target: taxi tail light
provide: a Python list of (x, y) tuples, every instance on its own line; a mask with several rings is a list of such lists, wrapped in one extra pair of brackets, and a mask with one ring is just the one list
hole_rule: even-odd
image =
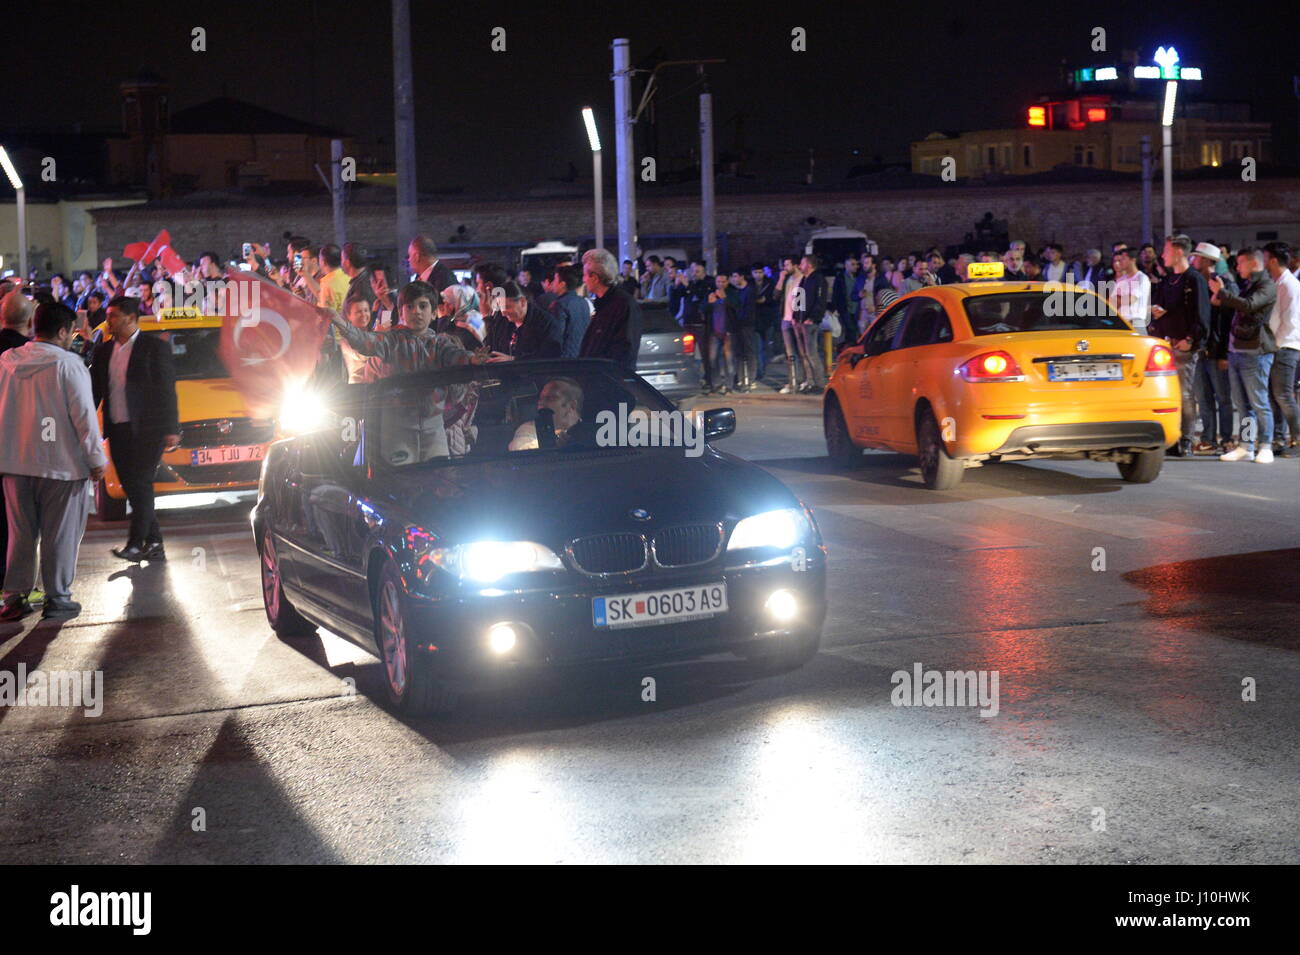
[(963, 379), (969, 382), (994, 381), (1014, 381), (1023, 380), (1023, 373), (1013, 356), (1004, 351), (995, 351), (977, 355), (961, 365), (959, 370)]
[(1145, 375), (1149, 377), (1158, 376), (1171, 376), (1177, 374), (1173, 353), (1169, 348), (1163, 345), (1156, 345), (1150, 352), (1146, 366)]
[(696, 338), (694, 334), (686, 333), (682, 337), (682, 342), (683, 354), (688, 355), (694, 355), (696, 346)]

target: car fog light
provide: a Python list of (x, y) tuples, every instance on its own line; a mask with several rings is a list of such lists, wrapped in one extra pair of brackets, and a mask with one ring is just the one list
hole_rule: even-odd
[(517, 644), (517, 634), (514, 627), (506, 623), (500, 623), (495, 625), (489, 630), (488, 639), (491, 650), (498, 655), (503, 655), (511, 651)]
[(767, 611), (778, 621), (785, 622), (794, 618), (798, 609), (798, 603), (793, 593), (784, 589), (780, 589), (773, 592), (768, 598), (765, 605)]

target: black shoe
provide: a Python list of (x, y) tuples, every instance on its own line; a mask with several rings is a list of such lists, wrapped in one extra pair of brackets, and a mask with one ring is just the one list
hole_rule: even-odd
[(145, 553), (143, 559), (149, 561), (161, 561), (166, 560), (166, 556), (164, 546), (161, 541), (146, 543), (145, 548)]
[(15, 595), (5, 600), (3, 607), (0, 607), (0, 621), (10, 622), (18, 620), (33, 612), (33, 608), (25, 595)]
[(68, 619), (78, 616), (82, 609), (80, 604), (67, 598), (47, 597), (42, 615), (46, 619)]
[(135, 544), (129, 544), (122, 548), (116, 548), (112, 549), (112, 553), (121, 559), (131, 562), (137, 563), (145, 559), (148, 552), (147, 547), (143, 547)]

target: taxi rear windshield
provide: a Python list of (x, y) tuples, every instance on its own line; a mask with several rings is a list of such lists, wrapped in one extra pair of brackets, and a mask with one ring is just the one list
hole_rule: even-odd
[(987, 335), (1020, 332), (1094, 330), (1126, 330), (1130, 327), (1113, 311), (1105, 300), (1094, 294), (1075, 290), (1061, 290), (1049, 292), (1039, 291), (971, 296), (964, 300), (965, 310), (975, 335)]
[(177, 329), (158, 333), (171, 345), (176, 380), (227, 378), (229, 374), (218, 353), (221, 329), (217, 328)]

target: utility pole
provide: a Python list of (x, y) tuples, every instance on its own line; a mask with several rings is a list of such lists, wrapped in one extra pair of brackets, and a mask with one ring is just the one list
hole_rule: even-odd
[(699, 117), (701, 144), (700, 159), (701, 191), (701, 228), (702, 252), (709, 274), (717, 275), (717, 257), (715, 215), (713, 117), (712, 98), (705, 79), (704, 66), (700, 63), (698, 70), (703, 85), (699, 100)]
[(630, 47), (628, 38), (616, 38), (613, 42), (613, 74), (615, 109), (615, 145), (618, 235), (618, 262), (637, 259), (634, 158), (632, 137), (633, 125), (631, 90), (632, 71), (630, 61)]
[(343, 196), (342, 172), (343, 146), (342, 140), (334, 138), (331, 142), (331, 191), (335, 242), (341, 249), (346, 243), (346, 229)]
[(409, 0), (392, 0), (395, 131), (395, 160), (397, 180), (397, 206), (396, 261), (392, 264), (396, 276), (406, 277), (405, 255), (407, 247), (417, 231), (417, 195), (415, 157), (414, 113)]
[(1142, 189), (1141, 230), (1142, 242), (1152, 241), (1151, 224), (1151, 191), (1153, 170), (1152, 165), (1151, 142), (1149, 136), (1141, 136), (1141, 175)]

